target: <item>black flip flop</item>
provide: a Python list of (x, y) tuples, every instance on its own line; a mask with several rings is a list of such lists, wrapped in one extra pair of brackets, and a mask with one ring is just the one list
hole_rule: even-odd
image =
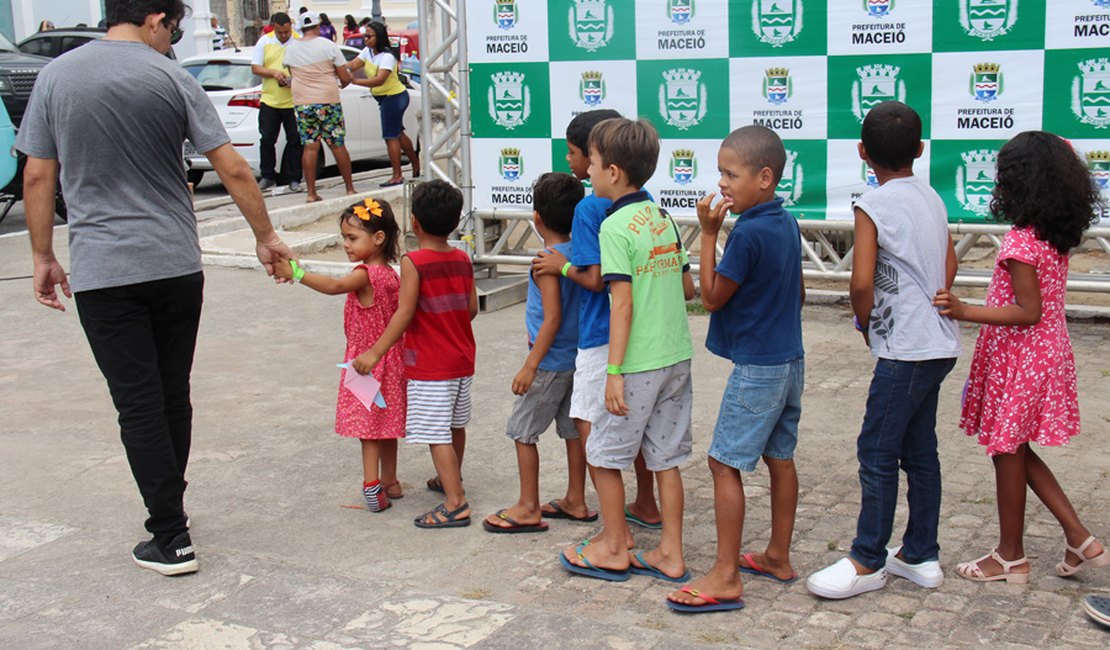
[(567, 512), (559, 505), (557, 500), (551, 500), (547, 505), (551, 506), (554, 510), (553, 512), (545, 511), (541, 508), (541, 517), (549, 519), (562, 519), (580, 522), (595, 522), (598, 518), (598, 512), (589, 510), (587, 515), (583, 517), (576, 517)]
[(489, 532), (497, 534), (510, 534), (529, 533), (546, 532), (548, 529), (548, 524), (542, 521), (537, 524), (521, 524), (505, 514), (507, 510), (501, 509), (494, 514), (497, 518), (509, 524), (509, 526), (504, 526), (492, 524), (487, 520), (483, 518), (483, 527)]

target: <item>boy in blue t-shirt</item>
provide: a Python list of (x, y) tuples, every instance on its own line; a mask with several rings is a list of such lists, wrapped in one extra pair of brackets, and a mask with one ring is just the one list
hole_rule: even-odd
[[(714, 207), (712, 192), (697, 203), (697, 213), (702, 229), (700, 269), (701, 299), (711, 316), (706, 346), (712, 352), (735, 363), (724, 392), (708, 460), (714, 482), (717, 540), (717, 560), (708, 575), (669, 595), (668, 606), (681, 611), (710, 611), (742, 608), (741, 571), (786, 583), (797, 579), (789, 554), (798, 496), (798, 483), (794, 459), (804, 380), (804, 360), (800, 312), (804, 297), (799, 226), (774, 192), (785, 166), (786, 152), (779, 136), (763, 126), (746, 126), (731, 133), (722, 143), (718, 156), (722, 200)], [(740, 553), (745, 506), (741, 471), (753, 471), (761, 457), (769, 469), (772, 513), (772, 536), (764, 553)], [(716, 242), (727, 212), (738, 216), (717, 264)]]
[[(585, 484), (586, 466), (584, 443), (570, 417), (571, 396), (579, 334), (579, 304), (582, 291), (573, 281), (554, 275), (530, 275), (526, 314), (530, 353), (512, 382), (512, 392), (518, 396), (505, 432), (515, 443), (521, 486), (519, 502), (486, 517), (482, 526), (491, 533), (545, 532), (548, 528), (539, 499), (539, 460), (536, 445), (540, 435), (555, 421), (557, 434), (567, 443), (568, 485), (562, 503), (585, 511)], [(583, 185), (571, 175), (551, 172), (541, 175), (533, 186), (534, 224), (546, 246), (564, 255), (572, 255), (570, 236), (575, 207), (584, 197)], [(546, 504), (555, 511), (564, 512), (559, 500)], [(587, 511), (579, 519), (597, 517), (597, 513)]]
[[(604, 400), (609, 343), (610, 297), (601, 275), (600, 229), (612, 204), (611, 200), (589, 193), (575, 207), (572, 231), (573, 251), (569, 257), (556, 251), (542, 251), (533, 262), (532, 270), (536, 277), (561, 274), (583, 287), (579, 320), (579, 340), (570, 413), (583, 441), (589, 436), (592, 424), (606, 412)], [(588, 138), (595, 125), (607, 119), (622, 117), (616, 110), (600, 109), (582, 113), (573, 118), (566, 130), (568, 164), (573, 175), (581, 181), (589, 178)], [(634, 465), (636, 477), (636, 497), (626, 508), (625, 516), (628, 522), (650, 529), (661, 529), (661, 516), (654, 494), (654, 476), (647, 468), (642, 455), (638, 455)], [(594, 521), (597, 515), (587, 511), (585, 504), (564, 503), (546, 503), (544, 517)]]

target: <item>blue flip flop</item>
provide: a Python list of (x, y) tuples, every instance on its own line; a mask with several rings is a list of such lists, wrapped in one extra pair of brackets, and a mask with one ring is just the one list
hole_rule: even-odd
[(768, 578), (783, 584), (791, 584), (800, 579), (796, 573), (790, 579), (782, 579), (759, 566), (752, 558), (753, 553), (746, 553), (741, 556), (750, 566), (738, 566), (739, 571), (742, 573)]
[(582, 551), (586, 544), (582, 544), (576, 548), (577, 555), (586, 565), (585, 567), (574, 564), (567, 559), (564, 553), (560, 552), (559, 557), (560, 563), (567, 571), (587, 577), (610, 581), (620, 582), (629, 580), (631, 574), (629, 570), (619, 571), (596, 567), (586, 559)]
[(627, 522), (643, 528), (654, 530), (662, 529), (662, 522), (656, 523), (650, 523), (631, 513), (626, 506), (624, 512), (624, 516)]
[(698, 590), (685, 586), (681, 590), (705, 601), (704, 605), (691, 605), (675, 602), (666, 598), (666, 605), (675, 611), (686, 613), (699, 613), (717, 611), (731, 611), (744, 609), (745, 605), (742, 599), (728, 600), (719, 600), (713, 597), (699, 592)]
[(668, 575), (653, 566), (644, 559), (641, 553), (635, 553), (634, 558), (641, 566), (630, 565), (629, 570), (632, 574), (648, 576), (674, 583), (683, 583), (689, 581), (691, 576), (688, 570), (681, 576), (676, 578)]

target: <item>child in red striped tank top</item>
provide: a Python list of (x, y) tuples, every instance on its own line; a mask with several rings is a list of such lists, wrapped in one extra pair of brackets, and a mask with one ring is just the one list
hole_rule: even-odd
[(479, 310), (470, 256), (448, 244), (448, 237), (459, 225), (463, 200), (461, 192), (447, 182), (435, 180), (417, 186), (412, 198), (413, 226), (420, 248), (401, 257), (401, 287), (398, 308), (384, 332), (371, 348), (354, 360), (353, 365), (361, 373), (370, 372), (379, 362), (383, 354), (404, 335), (403, 355), (408, 385), (406, 436), (409, 443), (428, 443), (437, 475), (427, 483), (430, 490), (444, 492), (444, 502), (414, 520), (415, 526), (423, 528), (461, 527), (470, 525), (470, 509), (462, 487), (461, 466), (471, 408), (470, 388), (474, 372), (475, 344), (471, 321)]

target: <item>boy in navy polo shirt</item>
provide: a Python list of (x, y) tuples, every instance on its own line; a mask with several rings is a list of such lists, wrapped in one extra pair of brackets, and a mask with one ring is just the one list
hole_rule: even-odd
[[(526, 323), (530, 351), (521, 369), (512, 380), (511, 389), (517, 396), (506, 430), (507, 436), (514, 441), (520, 476), (520, 496), (517, 503), (486, 517), (482, 526), (491, 533), (522, 533), (547, 531), (549, 525), (543, 521), (539, 493), (539, 458), (536, 446), (541, 434), (555, 421), (557, 435), (566, 442), (568, 483), (563, 503), (585, 508), (586, 461), (583, 442), (570, 416), (571, 397), (579, 332), (579, 306), (582, 290), (574, 282), (556, 275), (538, 276), (530, 273), (526, 312)], [(572, 256), (570, 236), (576, 206), (584, 197), (583, 184), (570, 174), (549, 172), (541, 175), (532, 188), (534, 203), (534, 224), (545, 246), (566, 256)], [(553, 509), (562, 510), (556, 499), (548, 504)], [(587, 511), (584, 518), (597, 517), (596, 512)]]
[[(747, 126), (732, 132), (723, 142), (718, 155), (722, 201), (713, 206), (714, 193), (698, 201), (697, 212), (702, 229), (700, 268), (701, 299), (711, 316), (706, 348), (736, 364), (725, 388), (708, 460), (714, 483), (718, 559), (709, 574), (668, 596), (668, 606), (683, 611), (710, 611), (743, 607), (740, 571), (787, 583), (797, 579), (789, 557), (799, 487), (793, 459), (801, 410), (804, 370), (800, 311), (805, 292), (801, 274), (800, 232), (794, 217), (784, 209), (775, 191), (784, 169), (786, 154), (781, 140), (773, 131), (761, 126)], [(738, 567), (745, 509), (741, 471), (753, 472), (761, 456), (769, 471), (772, 512), (772, 534), (765, 553), (743, 553)], [(718, 265), (716, 258), (716, 241), (727, 212), (738, 215)]]

